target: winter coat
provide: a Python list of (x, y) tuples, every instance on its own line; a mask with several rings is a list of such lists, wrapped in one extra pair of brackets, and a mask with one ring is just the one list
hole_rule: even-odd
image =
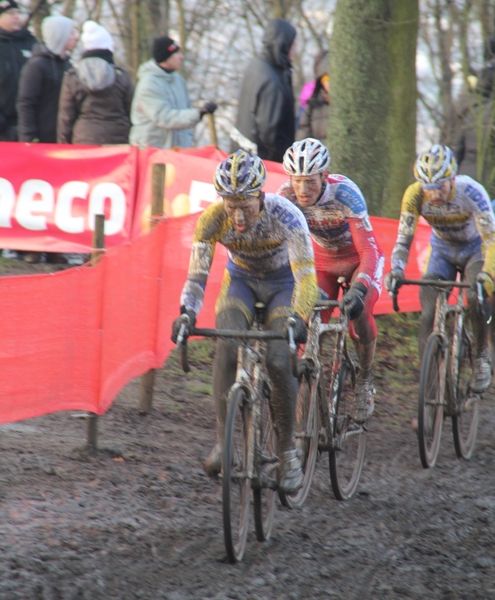
[[(293, 95), (289, 52), (296, 35), (295, 29), (287, 22), (281, 19), (274, 19), (268, 23), (263, 36), (263, 49), (260, 57), (254, 59), (247, 68), (241, 88), (236, 128), (240, 134), (257, 145), (257, 152), (260, 158), (281, 162), (286, 149), (294, 142), (295, 128), (294, 95)], [(238, 150), (239, 146), (235, 141), (232, 146), (232, 151)]]
[(326, 145), (327, 137), (329, 114), (329, 102), (324, 98), (321, 90), (310, 98), (302, 114), (296, 134), (296, 140), (301, 140), (305, 138), (310, 137), (318, 139), (322, 144)]
[(296, 140), (301, 140), (310, 137), (317, 139), (326, 146), (329, 114), (329, 104), (328, 97), (321, 83), (321, 78), (328, 73), (328, 60), (329, 52), (326, 48), (316, 56), (314, 62), (314, 71), (316, 83), (312, 94), (307, 103), (301, 116), (296, 134)]
[(143, 147), (150, 146), (158, 148), (169, 149), (175, 147), (187, 148), (193, 145), (193, 127), (200, 121), (200, 109), (191, 108), (190, 101), (184, 78), (176, 71), (168, 72), (161, 68), (152, 58), (138, 68), (138, 81), (132, 106), (131, 115), (132, 126), (130, 134), (130, 143)]
[(17, 122), (16, 101), (21, 70), (31, 54), (32, 47), (37, 43), (36, 39), (26, 28), (16, 32), (8, 32), (0, 29), (0, 140), (8, 129), (16, 126)]
[(17, 99), (18, 127), (19, 141), (30, 142), (34, 140), (45, 143), (57, 143), (57, 116), (60, 92), (64, 73), (70, 66), (69, 58), (64, 58), (51, 52), (44, 44), (39, 44), (34, 47), (32, 56), (23, 68), (21, 74)]
[(57, 125), (57, 143), (88, 144), (127, 144), (130, 127), (130, 111), (134, 89), (133, 84), (127, 72), (97, 56), (90, 56), (83, 59), (73, 68), (66, 72), (62, 85)]

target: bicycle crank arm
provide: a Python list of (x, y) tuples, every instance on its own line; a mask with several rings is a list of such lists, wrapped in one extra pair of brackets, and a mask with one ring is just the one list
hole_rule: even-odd
[(261, 489), (266, 488), (270, 489), (274, 491), (278, 490), (278, 485), (277, 481), (269, 477), (262, 473), (261, 477), (254, 477), (251, 481), (251, 485), (252, 489)]
[(261, 457), (261, 463), (262, 465), (269, 464), (274, 464), (278, 462), (278, 456), (274, 455), (269, 456), (263, 454)]

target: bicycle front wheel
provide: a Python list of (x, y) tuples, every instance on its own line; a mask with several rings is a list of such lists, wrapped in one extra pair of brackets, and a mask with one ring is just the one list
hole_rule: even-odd
[(259, 541), (264, 541), (269, 539), (272, 530), (275, 512), (275, 498), (276, 494), (274, 490), (277, 479), (277, 463), (278, 459), (276, 451), (277, 442), (268, 398), (262, 395), (260, 409), (260, 424), (258, 454), (258, 472), (257, 485), (253, 487), (253, 504), (256, 536)]
[(428, 338), (424, 352), (421, 370), (418, 409), (418, 440), (421, 463), (424, 468), (434, 467), (436, 461), (440, 445), (443, 417), (443, 392), (445, 392), (445, 380), (441, 381), (445, 371), (443, 367), (444, 353), (440, 339), (437, 335), (433, 335)]
[(250, 490), (250, 481), (247, 474), (248, 436), (251, 420), (251, 413), (244, 390), (238, 388), (231, 394), (225, 432), (223, 459), (223, 513), (224, 537), (227, 555), (229, 562), (234, 563), (242, 559), (245, 549), (248, 531)]
[(457, 358), (458, 366), (457, 382), (453, 385), (458, 412), (452, 416), (452, 424), (454, 443), (456, 454), (458, 458), (469, 459), (473, 452), (476, 440), (477, 434), (479, 415), (479, 406), (478, 397), (470, 394), (470, 383), (473, 373), (473, 360), (471, 343), (467, 336), (463, 335), (460, 346), (459, 355)]
[(341, 501), (350, 499), (354, 494), (359, 482), (364, 462), (367, 438), (365, 429), (353, 421), (350, 416), (354, 398), (354, 389), (351, 369), (347, 362), (344, 362), (338, 375), (339, 379), (337, 389), (336, 412), (332, 434), (334, 442), (329, 454), (329, 466), (332, 489), (337, 500)]
[(303, 472), (303, 485), (295, 494), (280, 494), (281, 503), (285, 506), (291, 508), (297, 508), (302, 506), (307, 498), (312, 482), (318, 450), (319, 424), (319, 379), (314, 379), (308, 369), (300, 378), (296, 406), (295, 432), (296, 438), (296, 445)]

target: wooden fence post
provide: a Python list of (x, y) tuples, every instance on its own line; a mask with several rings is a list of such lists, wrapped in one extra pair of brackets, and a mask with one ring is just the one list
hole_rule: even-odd
[[(151, 218), (150, 228), (153, 229), (157, 223), (157, 217), (163, 217), (163, 208), (165, 184), (166, 164), (153, 164), (152, 173), (152, 197)], [(152, 406), (154, 381), (155, 377), (155, 369), (151, 369), (141, 377), (139, 412), (143, 414), (150, 414)]]
[[(92, 245), (93, 245), (92, 259), (95, 261), (103, 254), (104, 244), (104, 215), (100, 214), (95, 216), (95, 226)], [(89, 411), (86, 416), (87, 424), (87, 447), (95, 451), (97, 449), (98, 427), (98, 415)]]
[(218, 148), (218, 143), (216, 129), (215, 118), (213, 114), (209, 113), (206, 116), (208, 120), (208, 126), (211, 143), (215, 148)]

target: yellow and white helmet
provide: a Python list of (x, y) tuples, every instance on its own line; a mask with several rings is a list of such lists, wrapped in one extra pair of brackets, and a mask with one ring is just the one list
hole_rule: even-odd
[(415, 161), (414, 170), (414, 176), (423, 189), (438, 189), (447, 181), (451, 179), (456, 175), (458, 167), (456, 159), (451, 149), (446, 146), (436, 144), (432, 146), (430, 150), (419, 155)]
[(259, 196), (266, 179), (266, 169), (264, 164), (260, 158), (243, 150), (238, 150), (230, 155), (219, 164), (214, 175), (214, 182), (215, 188), (218, 194), (223, 197), (241, 197), (249, 195)]

